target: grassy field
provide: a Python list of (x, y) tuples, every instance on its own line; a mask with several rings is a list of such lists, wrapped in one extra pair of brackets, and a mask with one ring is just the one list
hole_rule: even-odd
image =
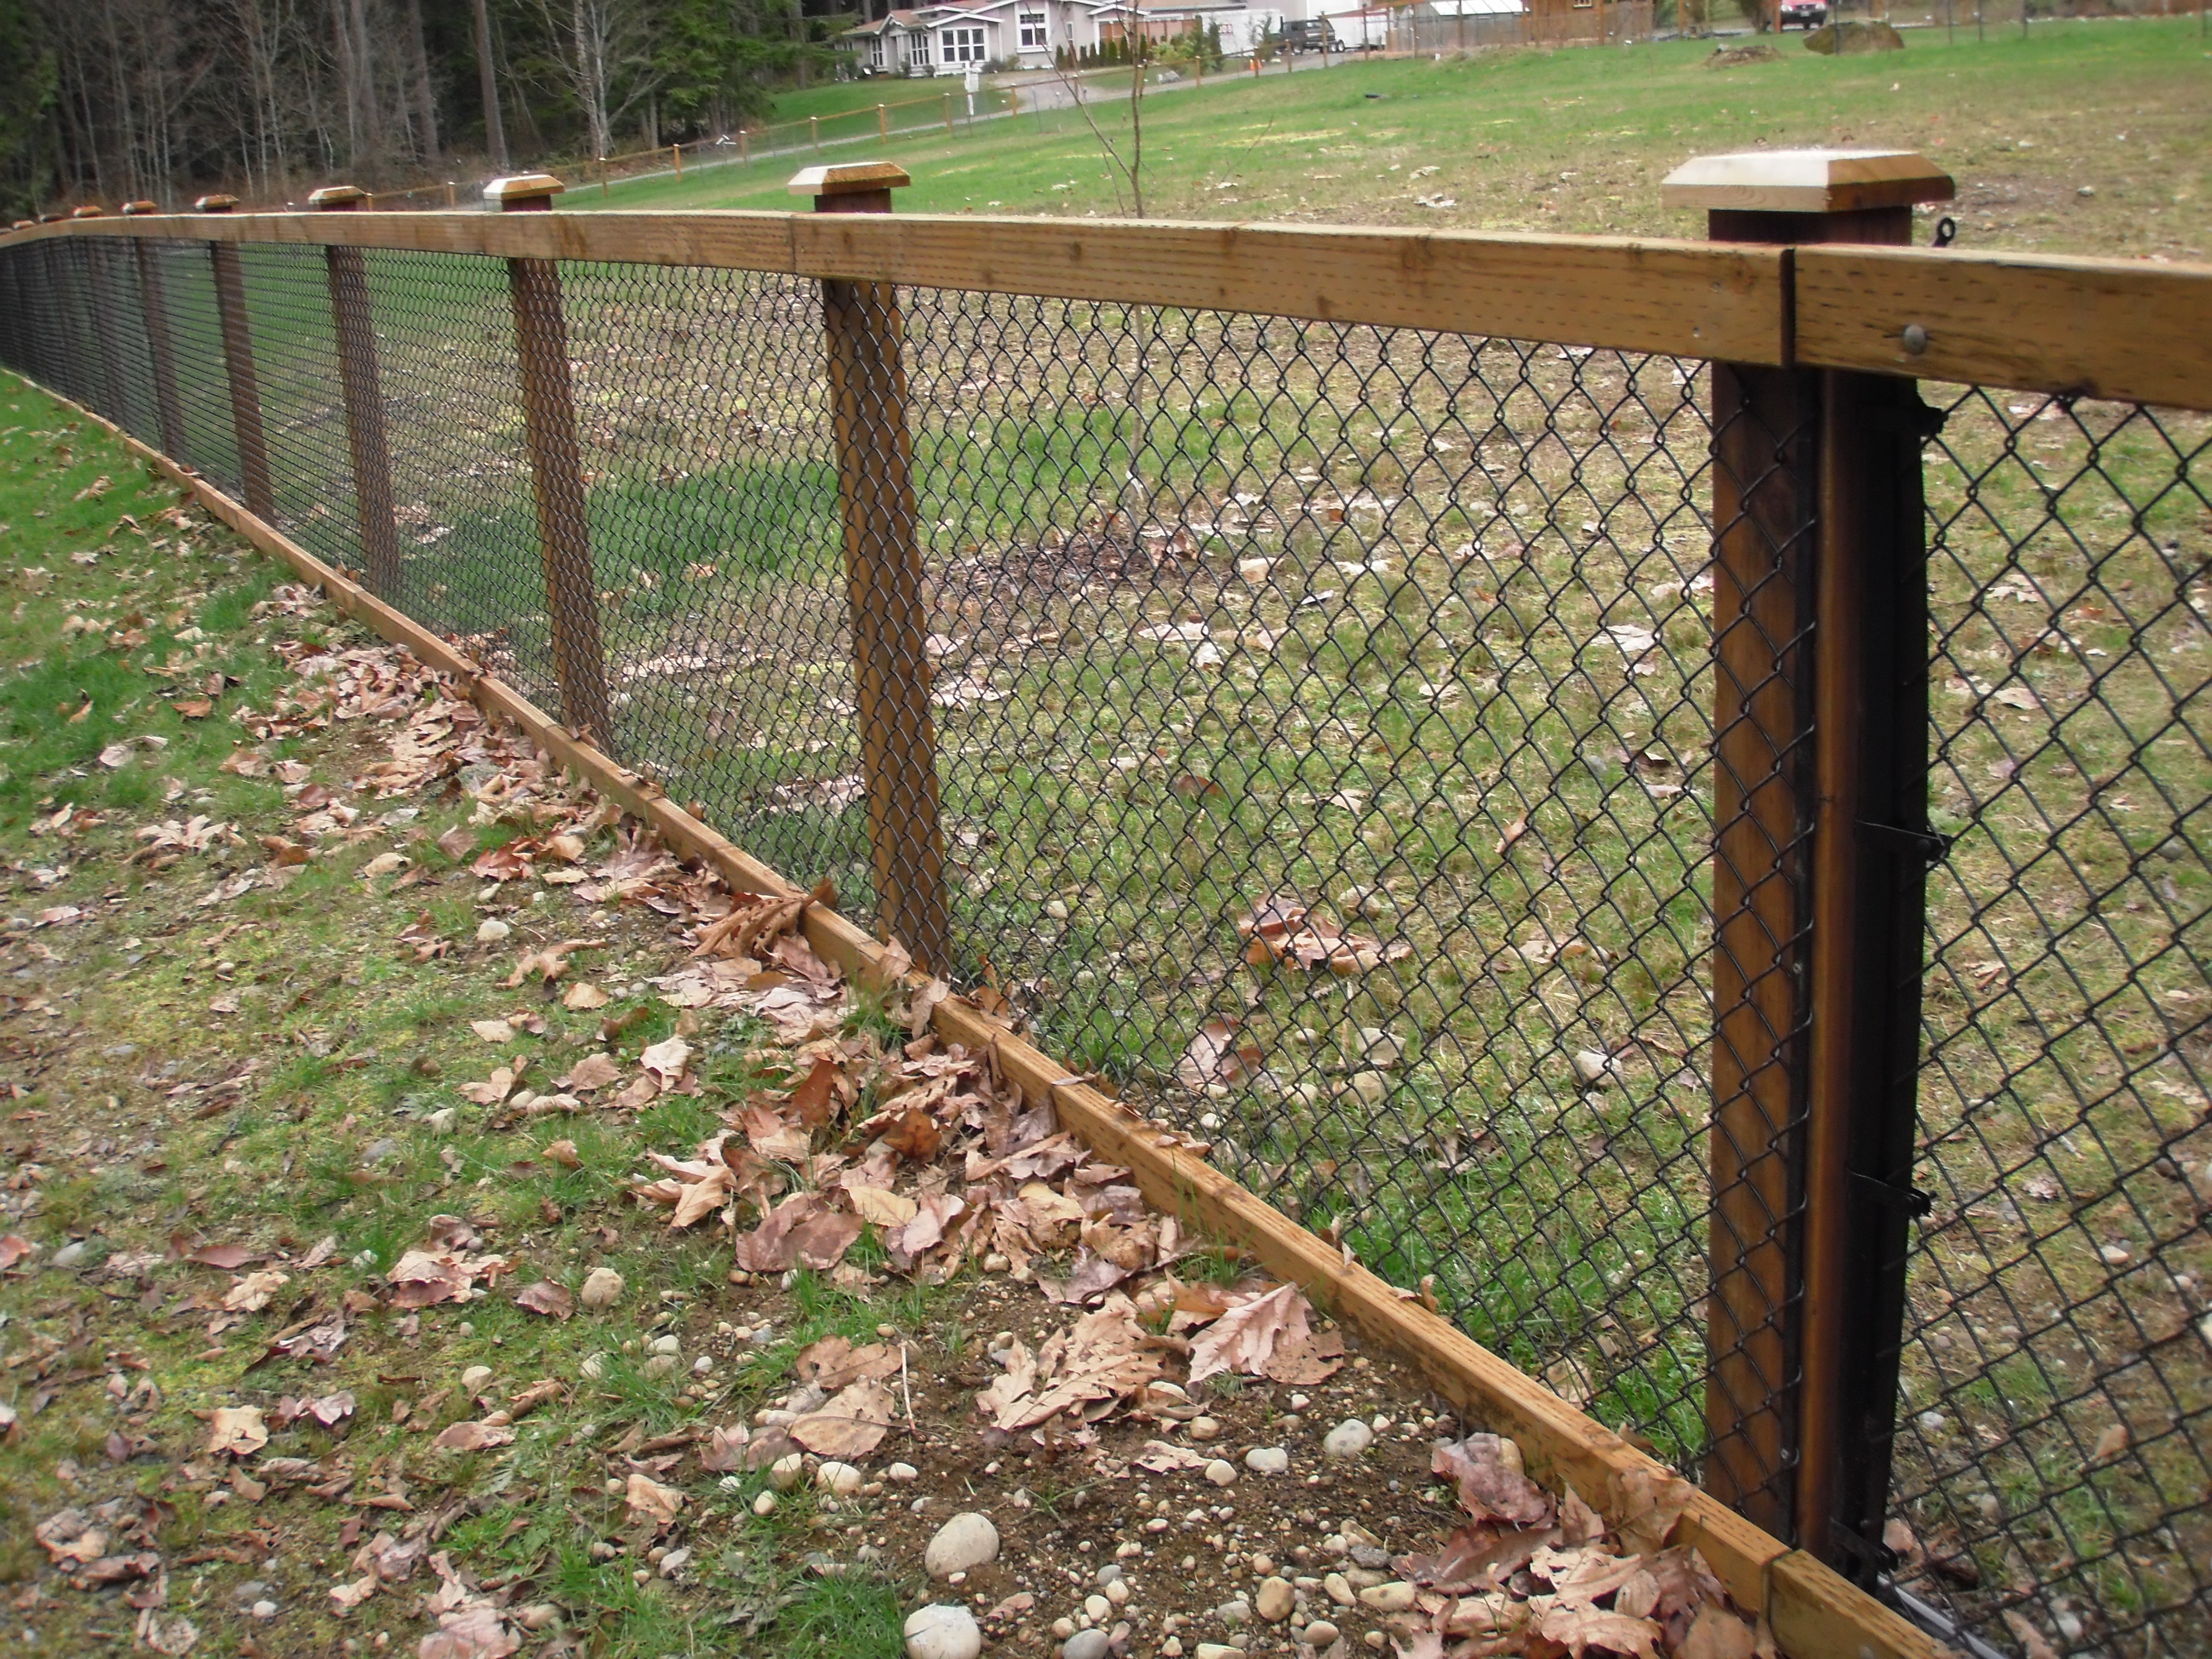
[[(1964, 245), (2203, 258), (2212, 256), (2212, 52), (2193, 18), (2040, 25), (2028, 39), (1911, 31), (1904, 53), (1828, 60), (1784, 40), (1778, 60), (1717, 70), (1705, 42), (1491, 54), (1459, 61), (1370, 62), (1156, 96), (1146, 103), (1146, 208), (1154, 216), (1334, 222), (1589, 233), (1700, 235), (1702, 225), (1659, 206), (1658, 180), (1679, 161), (1699, 153), (1810, 143), (1917, 148), (1954, 173)], [(1114, 214), (1121, 204), (1079, 113), (1060, 111), (984, 125), (951, 138), (919, 132), (886, 152), (915, 176), (899, 204), (906, 211)], [(788, 208), (785, 181), (799, 163), (789, 157), (582, 193), (577, 208)]]

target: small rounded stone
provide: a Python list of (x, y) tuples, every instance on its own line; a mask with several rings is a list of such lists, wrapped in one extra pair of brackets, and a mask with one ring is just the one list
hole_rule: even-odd
[(1105, 1659), (1110, 1650), (1110, 1638), (1107, 1631), (1093, 1628), (1076, 1632), (1063, 1643), (1060, 1650), (1060, 1659)]
[(751, 1505), (752, 1512), (758, 1516), (765, 1517), (774, 1513), (778, 1507), (779, 1499), (775, 1491), (763, 1491), (756, 1497)]
[(1300, 1638), (1303, 1644), (1318, 1650), (1324, 1650), (1331, 1646), (1339, 1639), (1340, 1632), (1336, 1626), (1327, 1620), (1316, 1620), (1306, 1626)]
[(931, 1604), (917, 1610), (904, 1621), (903, 1632), (908, 1659), (976, 1659), (982, 1649), (982, 1633), (973, 1613), (964, 1606), (951, 1604)]
[(1375, 1433), (1365, 1422), (1352, 1418), (1341, 1423), (1329, 1431), (1322, 1443), (1324, 1455), (1333, 1460), (1343, 1461), (1357, 1457), (1372, 1443)]
[(801, 1454), (794, 1452), (778, 1460), (769, 1468), (769, 1477), (771, 1485), (777, 1492), (788, 1492), (799, 1485), (804, 1475), (804, 1460)]
[(1238, 1474), (1234, 1466), (1224, 1460), (1216, 1459), (1206, 1464), (1204, 1472), (1205, 1480), (1217, 1486), (1226, 1487), (1235, 1484)]
[(1255, 1598), (1255, 1607), (1261, 1617), (1271, 1623), (1281, 1623), (1290, 1616), (1295, 1604), (1295, 1594), (1292, 1585), (1286, 1580), (1279, 1577), (1270, 1577), (1261, 1583)]
[(902, 1462), (893, 1463), (885, 1471), (886, 1477), (893, 1482), (903, 1484), (910, 1483), (919, 1479), (921, 1472), (914, 1466)]
[(1246, 1468), (1255, 1474), (1268, 1475), (1280, 1474), (1287, 1471), (1290, 1462), (1288, 1452), (1282, 1447), (1250, 1448), (1243, 1460)]
[(996, 1559), (1000, 1546), (1000, 1534), (989, 1516), (973, 1511), (955, 1515), (938, 1529), (926, 1550), (924, 1565), (931, 1577), (942, 1578), (990, 1563)]
[(852, 1496), (857, 1493), (864, 1481), (863, 1471), (848, 1463), (832, 1461), (823, 1463), (816, 1471), (815, 1484), (824, 1491), (841, 1498)]
[(579, 1298), (586, 1307), (599, 1310), (612, 1306), (622, 1296), (624, 1287), (624, 1280), (620, 1273), (611, 1268), (602, 1267), (595, 1269), (587, 1276), (581, 1288)]
[(1191, 1420), (1187, 1428), (1187, 1432), (1192, 1440), (1205, 1443), (1217, 1439), (1222, 1431), (1222, 1425), (1212, 1416), (1202, 1415)]

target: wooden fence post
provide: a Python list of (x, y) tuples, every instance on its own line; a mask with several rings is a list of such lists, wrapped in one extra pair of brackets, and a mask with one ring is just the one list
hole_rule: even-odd
[[(214, 240), (209, 246), (225, 356), (234, 428), (238, 451), (244, 503), (249, 512), (273, 523), (274, 501), (240, 251), (235, 244)], [(235, 211), (239, 199), (230, 195), (208, 195), (197, 199), (194, 210), (204, 214), (229, 214)]]
[[(372, 308), (362, 248), (331, 245), (325, 251), (340, 375), (368, 586), (378, 597), (392, 600), (398, 595), (401, 568)], [(310, 207), (321, 211), (356, 211), (366, 193), (351, 185), (333, 185), (317, 190), (309, 196)]]
[[(526, 427), (555, 666), (565, 720), (604, 749), (611, 746), (612, 732), (581, 464), (559, 273), (551, 260), (519, 258), (507, 260)], [(542, 173), (495, 179), (484, 187), (484, 197), (501, 212), (550, 211), (553, 197), (566, 188), (557, 178)]]
[(888, 139), (888, 131), (887, 106), (880, 102), (876, 106), (876, 112), (878, 115), (879, 139)]
[(163, 453), (181, 465), (189, 463), (185, 452), (184, 423), (177, 378), (175, 356), (166, 301), (166, 289), (156, 248), (149, 238), (135, 238), (141, 305), (147, 334), (154, 385), (160, 447)]
[(680, 143), (672, 143), (672, 157), (676, 179), (680, 183), (683, 177), (683, 164), (681, 147)]
[[(1714, 1018), (1706, 1487), (1759, 1525), (1863, 1579), (1877, 1569), (1887, 1485), (1913, 1148), (1926, 806), (1926, 609), (1919, 445), (1929, 429), (1914, 383), (1882, 375), (1713, 364), (1715, 712)], [(1952, 182), (1920, 155), (1803, 152), (1704, 158), (1679, 168), (1664, 186), (1668, 206), (1705, 208), (1711, 240), (1776, 243), (1910, 241), (1912, 204), (1949, 198)]]
[[(902, 323), (894, 284), (825, 279), (822, 292), (855, 672), (855, 696), (872, 853), (882, 925), (925, 967), (943, 974), (951, 964), (950, 907), (946, 891), (921, 585), (922, 573), (902, 354)], [(886, 162), (805, 168), (790, 182), (793, 194), (811, 195), (817, 213), (889, 213), (892, 190), (910, 182), (904, 171)]]

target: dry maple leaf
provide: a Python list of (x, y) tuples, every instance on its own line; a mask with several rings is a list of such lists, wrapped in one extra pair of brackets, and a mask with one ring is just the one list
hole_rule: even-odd
[(465, 1421), (452, 1425), (439, 1434), (434, 1443), (439, 1449), (472, 1452), (510, 1444), (515, 1437), (515, 1431), (511, 1425), (480, 1421)]
[(672, 1036), (643, 1049), (640, 1062), (659, 1085), (663, 1091), (673, 1091), (681, 1081), (691, 1052), (689, 1043), (680, 1036)]
[(628, 1506), (633, 1516), (667, 1523), (674, 1521), (685, 1503), (685, 1494), (678, 1488), (660, 1484), (642, 1473), (633, 1473), (628, 1478), (625, 1494)]
[(249, 1457), (266, 1445), (269, 1437), (261, 1407), (249, 1406), (216, 1408), (210, 1419), (207, 1451), (210, 1455), (228, 1454), (239, 1458)]
[(1553, 1602), (1552, 1598), (1533, 1597), (1529, 1604), (1536, 1617), (1533, 1628), (1537, 1635), (1564, 1648), (1575, 1659), (1580, 1659), (1592, 1650), (1631, 1659), (1660, 1659), (1656, 1645), (1661, 1632), (1656, 1622), (1592, 1607)]
[(895, 1412), (892, 1399), (882, 1383), (870, 1377), (849, 1383), (817, 1411), (799, 1416), (785, 1426), (791, 1438), (805, 1449), (827, 1457), (853, 1460), (873, 1451), (887, 1433)]
[(523, 1288), (515, 1296), (517, 1304), (527, 1310), (562, 1321), (571, 1317), (575, 1309), (573, 1294), (564, 1287), (550, 1280), (540, 1280)]
[(669, 1224), (672, 1230), (684, 1229), (716, 1212), (728, 1199), (734, 1188), (734, 1173), (725, 1164), (718, 1164), (707, 1176), (684, 1186), (676, 1202)]
[(1177, 1079), (1194, 1091), (1205, 1092), (1248, 1084), (1260, 1069), (1263, 1055), (1256, 1044), (1238, 1042), (1235, 1022), (1215, 1017), (1206, 1021), (1194, 1036), (1177, 1066)]
[(1498, 1520), (1518, 1527), (1549, 1525), (1554, 1514), (1552, 1498), (1514, 1467), (1519, 1459), (1510, 1457), (1499, 1436), (1474, 1433), (1460, 1443), (1438, 1444), (1432, 1455), (1431, 1472), (1455, 1480), (1462, 1505), (1480, 1520)]
[(418, 1659), (506, 1659), (520, 1650), (520, 1638), (505, 1623), (499, 1610), (488, 1603), (477, 1603), (451, 1613), (440, 1613), (440, 1627), (422, 1638), (418, 1648)]
[(1535, 1553), (1559, 1541), (1559, 1531), (1549, 1527), (1516, 1528), (1490, 1522), (1480, 1522), (1459, 1527), (1434, 1553), (1397, 1558), (1393, 1566), (1409, 1581), (1446, 1595), (1461, 1595), (1492, 1589), (1522, 1568)]
[(1136, 1393), (1163, 1373), (1158, 1348), (1137, 1322), (1133, 1304), (1116, 1293), (1098, 1311), (1084, 1316), (1071, 1328), (1046, 1340), (1034, 1358), (1018, 1340), (1012, 1347), (1006, 1372), (978, 1396), (978, 1404), (995, 1428), (1009, 1432), (1038, 1425), (1060, 1412), (1094, 1401), (1118, 1398)]
[[(1192, 1345), (1189, 1381), (1193, 1385), (1220, 1372), (1231, 1371), (1255, 1376), (1273, 1376), (1279, 1351), (1285, 1360), (1311, 1354), (1316, 1346), (1310, 1324), (1311, 1307), (1295, 1285), (1285, 1284), (1266, 1291), (1233, 1293), (1227, 1309)], [(1302, 1376), (1312, 1367), (1302, 1364), (1295, 1367)], [(1336, 1368), (1332, 1363), (1322, 1374), (1324, 1377)]]

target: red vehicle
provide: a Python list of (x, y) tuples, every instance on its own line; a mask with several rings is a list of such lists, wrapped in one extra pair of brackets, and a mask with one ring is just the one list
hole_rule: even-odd
[(1808, 30), (1825, 26), (1828, 21), (1829, 9), (1826, 0), (1783, 0), (1779, 10), (1778, 27), (1784, 31), (1794, 25)]

